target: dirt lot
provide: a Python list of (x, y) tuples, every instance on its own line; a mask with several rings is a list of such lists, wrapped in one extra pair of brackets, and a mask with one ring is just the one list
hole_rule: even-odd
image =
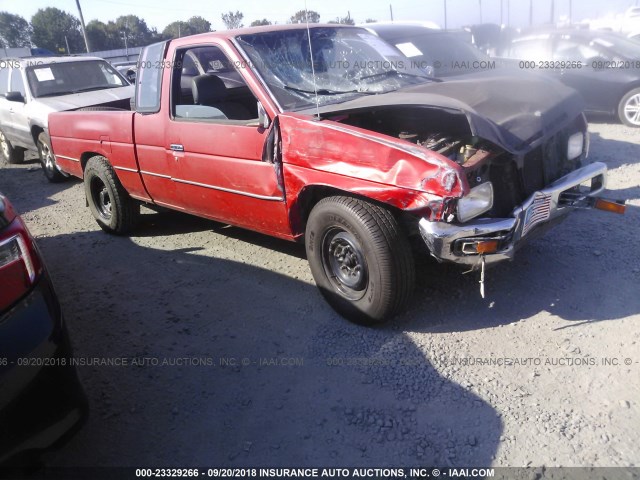
[(99, 229), (85, 205), (82, 183), (74, 181), (56, 185), (47, 183), (36, 162), (0, 169), (0, 188), (21, 211), (46, 258), (62, 302), (77, 358), (87, 363), (125, 357), (128, 366), (82, 365), (78, 370), (90, 400), (91, 416), (85, 427), (64, 448), (46, 457), (52, 466), (399, 466), (429, 465), (472, 466), (637, 466), (640, 459), (640, 144), (640, 132), (617, 125), (592, 124), (591, 156), (610, 165), (609, 196), (630, 199), (626, 216), (580, 211), (554, 230), (521, 251), (514, 262), (488, 271), (486, 299), (480, 298), (476, 274), (462, 275), (458, 269), (421, 262), (416, 294), (408, 312), (382, 328), (370, 329), (348, 324), (328, 307), (316, 290), (301, 247), (182, 214), (145, 212), (143, 223), (131, 238), (108, 236)]

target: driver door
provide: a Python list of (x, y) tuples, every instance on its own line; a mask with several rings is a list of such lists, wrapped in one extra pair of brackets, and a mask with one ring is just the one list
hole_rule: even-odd
[[(165, 137), (167, 161), (175, 164), (173, 180), (180, 202), (188, 211), (223, 222), (277, 235), (288, 232), (289, 225), (279, 167), (273, 163), (263, 160), (263, 150), (269, 130), (260, 126), (258, 120), (257, 99), (219, 46), (215, 45), (197, 45), (176, 50), (172, 83), (171, 116)], [(192, 62), (197, 66), (197, 75), (193, 75)]]

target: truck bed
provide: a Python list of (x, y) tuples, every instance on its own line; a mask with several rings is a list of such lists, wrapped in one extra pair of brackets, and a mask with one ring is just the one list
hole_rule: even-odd
[(134, 142), (133, 123), (136, 112), (123, 110), (119, 111), (89, 111), (58, 112), (49, 114), (49, 133), (57, 164), (65, 172), (82, 179), (84, 167), (89, 158), (96, 155), (101, 155), (108, 158), (125, 189), (133, 196), (145, 200), (149, 199), (140, 176)]

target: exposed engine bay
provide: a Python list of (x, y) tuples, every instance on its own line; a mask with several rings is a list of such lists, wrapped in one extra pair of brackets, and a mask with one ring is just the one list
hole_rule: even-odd
[(336, 121), (402, 139), (438, 153), (463, 167), (470, 189), (485, 182), (492, 182), (494, 193), (494, 204), (486, 217), (506, 217), (518, 205), (534, 192), (581, 166), (582, 156), (572, 159), (566, 158), (566, 143), (570, 134), (580, 131), (584, 128), (581, 117), (573, 124), (541, 142), (524, 154), (516, 156), (495, 144), (472, 134), (466, 116), (458, 111), (422, 107), (412, 108), (407, 106), (399, 108), (382, 108), (349, 113), (332, 118)]

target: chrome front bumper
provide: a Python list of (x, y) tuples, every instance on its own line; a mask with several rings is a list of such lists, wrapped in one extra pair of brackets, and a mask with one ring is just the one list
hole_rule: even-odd
[(541, 190), (536, 192), (514, 210), (509, 218), (479, 218), (463, 224), (456, 224), (441, 222), (432, 222), (424, 218), (419, 221), (420, 232), (431, 254), (438, 260), (473, 266), (480, 264), (481, 255), (474, 253), (465, 253), (466, 246), (478, 241), (491, 240), (498, 240), (498, 250), (494, 253), (484, 255), (485, 262), (489, 264), (512, 259), (518, 247), (546, 230), (546, 228), (562, 220), (565, 215), (579, 207), (574, 206), (560, 198), (563, 193), (579, 185), (591, 182), (587, 196), (593, 196), (604, 191), (607, 167), (604, 163), (595, 162), (570, 173)]

